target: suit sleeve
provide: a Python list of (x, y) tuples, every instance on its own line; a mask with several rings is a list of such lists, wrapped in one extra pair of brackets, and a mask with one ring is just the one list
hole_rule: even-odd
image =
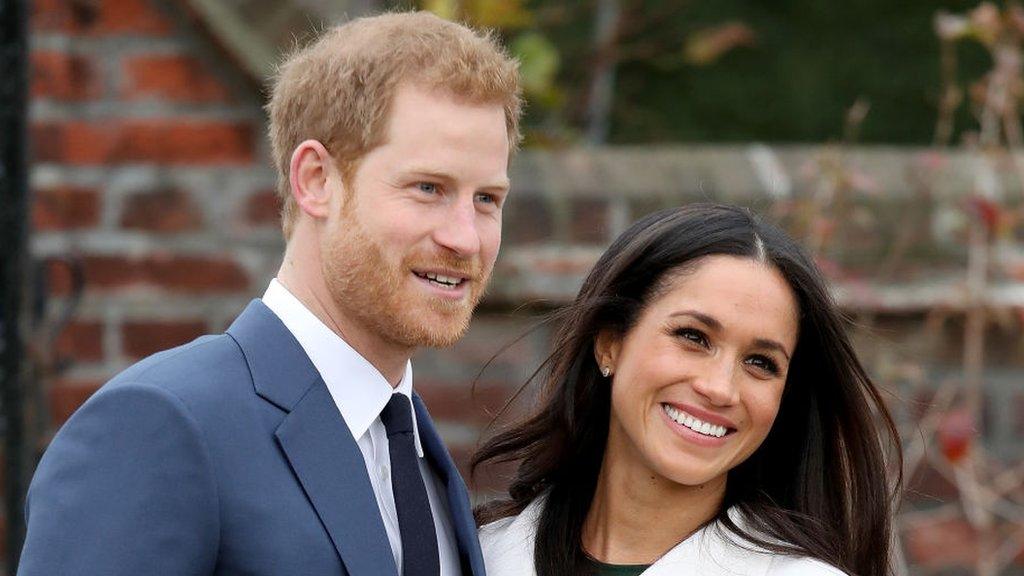
[(157, 386), (123, 384), (98, 392), (63, 427), (44, 454), (31, 484), (26, 504), (27, 535), (18, 571), (18, 576), (139, 576), (187, 576), (212, 574), (217, 557), (219, 526), (217, 490), (209, 452), (196, 421), (180, 398)]

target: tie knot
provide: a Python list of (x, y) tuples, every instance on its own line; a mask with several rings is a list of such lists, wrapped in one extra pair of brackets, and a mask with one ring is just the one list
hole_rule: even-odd
[(398, 393), (394, 393), (380, 415), (382, 421), (389, 437), (397, 434), (413, 432), (413, 424), (410, 403), (408, 399), (404, 394)]

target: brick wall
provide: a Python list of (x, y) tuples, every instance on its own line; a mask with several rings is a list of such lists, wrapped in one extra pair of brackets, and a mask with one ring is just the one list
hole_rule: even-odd
[[(34, 252), (37, 257), (73, 257), (82, 264), (87, 288), (77, 315), (56, 339), (56, 354), (71, 362), (70, 368), (46, 385), (51, 429), (57, 425), (106, 378), (140, 357), (221, 328), (268, 279), (280, 252), (272, 174), (265, 159), (260, 93), (230, 64), (177, 3), (143, 0), (75, 1), (41, 0), (34, 3), (31, 19), (31, 115)], [(48, 280), (50, 294), (59, 299), (71, 289), (66, 268), (51, 264)]]
[[(32, 57), (33, 253), (37, 258), (74, 257), (83, 267), (87, 290), (74, 317), (55, 340), (54, 353), (65, 367), (45, 366), (36, 407), (42, 447), (52, 432), (106, 379), (143, 356), (224, 328), (251, 298), (260, 294), (278, 265), (282, 248), (264, 136), (261, 94), (173, 0), (35, 0), (32, 18)], [(962, 329), (964, 253), (958, 199), (972, 189), (981, 158), (967, 153), (936, 154), (918, 150), (870, 148), (842, 152), (839, 185), (828, 168), (838, 152), (822, 147), (694, 147), (524, 152), (513, 165), (514, 192), (505, 215), (505, 239), (492, 292), (477, 315), (466, 338), (449, 350), (421, 352), (415, 360), (417, 382), (457, 459), (464, 463), (491, 417), (547, 353), (551, 327), (541, 326), (514, 343), (542, 314), (572, 297), (583, 275), (609, 241), (634, 219), (658, 208), (711, 199), (745, 203), (780, 215), (794, 231), (806, 228), (787, 206), (828, 193), (852, 197), (834, 217), (852, 229), (821, 261), (836, 282), (838, 298), (851, 313), (871, 318), (872, 328), (858, 333), (858, 345), (871, 367), (894, 387), (911, 391), (911, 401), (896, 406), (906, 423), (942, 376), (958, 372)], [(985, 296), (1007, 313), (990, 329), (987, 376), (991, 382), (985, 433), (991, 449), (1008, 460), (1020, 460), (1024, 418), (1019, 310), (1024, 304), (1020, 281), (1020, 219), (1011, 222), (998, 263), (1002, 272)], [(907, 551), (918, 573), (954, 573), (970, 565), (978, 547), (969, 526), (954, 512), (941, 522), (908, 519)], [(928, 250), (909, 249), (896, 274), (872, 274), (900, 229), (921, 226)], [(956, 496), (939, 472), (926, 469), (914, 478), (910, 509), (926, 509)], [(72, 284), (66, 269), (53, 262), (47, 269), (51, 313), (65, 303)], [(491, 471), (476, 482), (481, 493), (501, 485), (503, 471)], [(1012, 180), (1005, 167), (995, 166), (996, 179)], [(481, 374), (481, 367), (503, 347), (505, 351)], [(914, 369), (925, 376), (905, 384)], [(936, 308), (949, 316), (935, 324)]]

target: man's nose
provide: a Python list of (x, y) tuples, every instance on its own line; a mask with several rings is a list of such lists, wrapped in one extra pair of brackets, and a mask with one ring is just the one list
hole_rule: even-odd
[(437, 244), (463, 257), (474, 256), (480, 252), (481, 242), (477, 221), (478, 215), (471, 195), (468, 199), (460, 198), (451, 204), (441, 217), (434, 232), (434, 239)]

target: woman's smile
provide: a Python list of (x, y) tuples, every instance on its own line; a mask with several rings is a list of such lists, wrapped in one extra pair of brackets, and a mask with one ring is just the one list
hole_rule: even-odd
[[(665, 415), (669, 418), (674, 428), (682, 427), (688, 431), (697, 434), (699, 437), (719, 440), (724, 438), (728, 434), (736, 430), (730, 427), (702, 420), (687, 412), (668, 403), (661, 403), (660, 406)], [(691, 435), (687, 434), (683, 436), (690, 439)]]

